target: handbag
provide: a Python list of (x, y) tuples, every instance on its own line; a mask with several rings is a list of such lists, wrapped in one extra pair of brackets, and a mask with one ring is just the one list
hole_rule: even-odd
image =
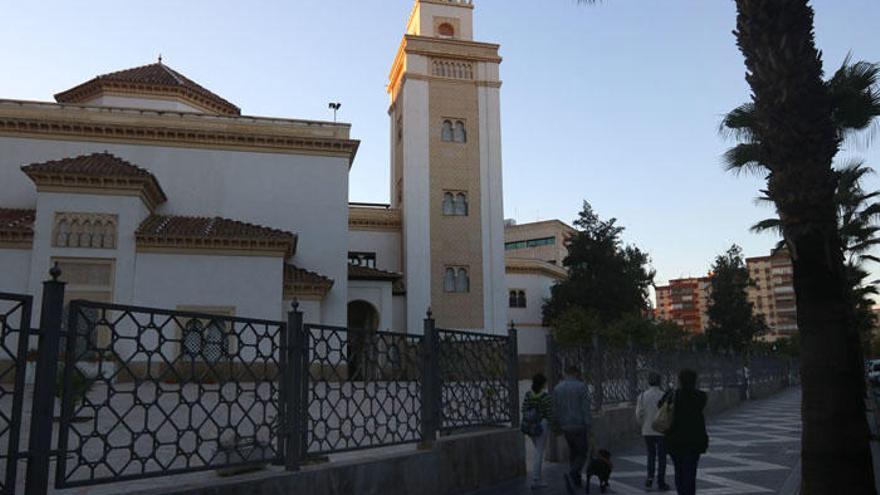
[(652, 429), (660, 433), (668, 433), (672, 426), (674, 420), (675, 408), (675, 393), (673, 392), (671, 396), (663, 402), (652, 422)]

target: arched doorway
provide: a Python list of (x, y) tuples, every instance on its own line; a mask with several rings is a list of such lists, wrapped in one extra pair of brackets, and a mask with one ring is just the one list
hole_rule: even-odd
[(358, 300), (349, 302), (347, 322), (348, 329), (347, 348), (348, 346), (347, 360), (348, 376), (349, 380), (359, 381), (371, 376), (371, 372), (376, 368), (372, 354), (370, 342), (373, 334), (379, 327), (379, 313), (373, 305), (365, 301)]

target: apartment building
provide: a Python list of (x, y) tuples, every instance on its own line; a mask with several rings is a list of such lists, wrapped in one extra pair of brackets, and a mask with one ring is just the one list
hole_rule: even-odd
[(749, 301), (753, 303), (755, 313), (763, 315), (770, 331), (762, 339), (770, 341), (794, 334), (797, 330), (797, 311), (793, 281), (793, 269), (789, 253), (786, 248), (774, 250), (769, 256), (747, 258), (746, 262), (753, 285), (748, 290)]
[(687, 278), (670, 280), (668, 285), (655, 287), (657, 305), (654, 312), (656, 318), (675, 322), (690, 332), (696, 334), (704, 332), (708, 322), (707, 310), (711, 286), (711, 280), (709, 276), (697, 278)]

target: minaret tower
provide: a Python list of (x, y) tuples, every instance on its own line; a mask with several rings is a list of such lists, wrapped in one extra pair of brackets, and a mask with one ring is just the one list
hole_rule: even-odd
[(503, 332), (506, 327), (506, 295), (504, 265), (500, 114), (499, 45), (473, 41), (473, 0), (416, 0), (389, 76), (391, 139), (391, 197), (393, 207), (401, 209), (403, 222), (403, 260), (407, 298), (407, 327), (411, 333), (420, 331), (425, 312), (430, 306), (439, 327)]

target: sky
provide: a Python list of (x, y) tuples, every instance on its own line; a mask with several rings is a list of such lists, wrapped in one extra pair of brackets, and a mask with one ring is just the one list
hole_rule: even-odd
[[(719, 156), (732, 144), (717, 133), (722, 114), (749, 99), (744, 66), (734, 41), (735, 7), (733, 0), (607, 0), (595, 6), (578, 5), (575, 0), (475, 0), (475, 39), (501, 44), (502, 112), (505, 216), (523, 222), (557, 218), (571, 223), (586, 199), (603, 218), (615, 217), (626, 228), (624, 239), (650, 253), (658, 284), (675, 277), (705, 275), (714, 257), (736, 242), (748, 256), (766, 255), (777, 240), (771, 235), (751, 235), (747, 227), (774, 212), (753, 202), (763, 181), (724, 172)], [(389, 144), (387, 77), (414, 0), (210, 0), (131, 2), (92, 0), (85, 2), (0, 0), (0, 98), (42, 100), (100, 74), (154, 62), (161, 52), (165, 63), (241, 107), (244, 114), (320, 120), (333, 119), (327, 102), (342, 102), (339, 120), (352, 123), (352, 137), (363, 141), (350, 174), (351, 201), (388, 202)], [(855, 58), (880, 63), (880, 3), (876, 0), (813, 0), (818, 44), (830, 75), (850, 51)], [(862, 139), (846, 143), (838, 158), (862, 157), (880, 170), (880, 147)], [(880, 179), (873, 177), (866, 185), (880, 189)]]

